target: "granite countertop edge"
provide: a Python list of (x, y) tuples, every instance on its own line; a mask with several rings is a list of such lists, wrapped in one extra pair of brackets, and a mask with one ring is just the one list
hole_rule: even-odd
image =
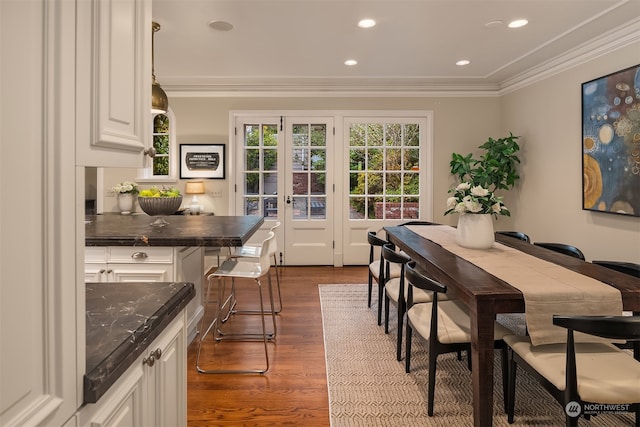
[(129, 335), (113, 352), (108, 355), (93, 369), (84, 375), (83, 382), (83, 404), (96, 403), (120, 377), (125, 372), (131, 367), (133, 363), (165, 329), (176, 317), (181, 310), (195, 297), (196, 291), (193, 283), (184, 283), (184, 286), (167, 301), (159, 307), (155, 313), (147, 318), (143, 324)]

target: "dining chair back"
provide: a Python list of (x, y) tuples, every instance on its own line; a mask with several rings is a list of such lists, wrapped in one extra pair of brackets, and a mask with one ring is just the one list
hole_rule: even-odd
[(573, 331), (613, 340), (640, 340), (640, 316), (565, 316), (553, 315), (553, 324), (567, 329), (567, 343), (549, 344), (533, 346), (529, 337), (511, 335), (504, 338), (508, 351), (508, 357), (506, 405), (509, 424), (514, 422), (516, 376), (517, 366), (530, 373), (558, 402), (565, 409), (565, 426), (577, 426), (579, 417), (583, 415), (588, 416), (597, 414), (592, 408), (598, 408), (601, 404), (625, 408), (635, 413), (635, 426), (640, 424), (640, 362), (632, 357), (630, 353), (607, 342), (576, 339)]
[(404, 322), (404, 318), (406, 310), (405, 265), (412, 260), (406, 254), (396, 251), (393, 245), (389, 243), (382, 246), (382, 258), (385, 265), (385, 271), (387, 265), (392, 265), (400, 271), (399, 277), (391, 278), (385, 282), (384, 289), (385, 333), (389, 334), (389, 315), (390, 301), (397, 307), (397, 360), (401, 360), (402, 345)]
[(561, 243), (541, 242), (535, 242), (534, 245), (549, 249), (554, 251), (560, 253), (580, 259), (584, 261), (585, 257), (581, 250), (574, 246), (566, 244)]
[(640, 264), (633, 263), (629, 262), (609, 261), (601, 260), (593, 260), (592, 263), (599, 265), (636, 277), (640, 277)]
[(368, 231), (367, 236), (368, 242), (370, 246), (369, 257), (368, 286), (368, 307), (371, 307), (373, 282), (375, 281), (378, 287), (377, 302), (377, 324), (382, 325), (382, 312), (384, 285), (389, 278), (395, 278), (400, 276), (400, 271), (397, 266), (391, 265), (385, 268), (385, 264), (382, 259), (382, 247), (390, 242), (378, 236), (377, 232), (373, 231)]
[(524, 241), (528, 243), (532, 243), (530, 237), (526, 234), (522, 232), (518, 231), (497, 231), (496, 233), (510, 237), (511, 237)]

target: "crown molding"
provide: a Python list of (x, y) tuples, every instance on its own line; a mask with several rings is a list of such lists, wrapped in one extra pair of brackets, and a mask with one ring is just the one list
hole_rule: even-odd
[(631, 21), (626, 25), (612, 30), (570, 51), (544, 62), (521, 73), (497, 83), (479, 79), (429, 78), (325, 78), (315, 77), (309, 78), (293, 77), (267, 78), (203, 77), (180, 78), (176, 77), (163, 79), (162, 86), (169, 97), (181, 98), (266, 97), (280, 98), (285, 97), (403, 97), (407, 98), (436, 97), (498, 97), (538, 82), (557, 74), (581, 65), (611, 52), (631, 45), (640, 41), (640, 16)]
[(558, 56), (513, 77), (505, 80), (501, 83), (499, 92), (501, 96), (543, 80), (565, 71), (579, 66), (612, 52), (640, 42), (640, 17), (630, 21), (627, 25), (608, 32), (586, 43), (571, 51)]

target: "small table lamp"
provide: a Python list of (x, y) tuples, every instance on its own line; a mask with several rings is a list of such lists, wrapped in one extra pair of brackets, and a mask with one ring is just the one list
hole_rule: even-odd
[(192, 214), (195, 213), (195, 214), (199, 213), (200, 209), (198, 202), (197, 194), (205, 194), (205, 189), (203, 181), (193, 181), (186, 183), (185, 193), (194, 195), (191, 202), (190, 210)]

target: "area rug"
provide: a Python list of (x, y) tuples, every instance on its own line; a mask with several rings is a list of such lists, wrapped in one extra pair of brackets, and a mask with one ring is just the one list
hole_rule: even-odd
[[(454, 354), (439, 355), (435, 395), (434, 417), (429, 417), (426, 412), (427, 369), (427, 346), (422, 340), (414, 338), (412, 353), (412, 373), (404, 372), (404, 358), (400, 363), (395, 358), (396, 332), (395, 313), (391, 315), (389, 335), (385, 334), (383, 326), (377, 326), (377, 307), (367, 308), (367, 285), (363, 284), (343, 285), (319, 285), (323, 325), (331, 427), (372, 426), (473, 426), (471, 374), (464, 358), (460, 362)], [(503, 407), (500, 356), (496, 350), (494, 390), (494, 426), (564, 426), (564, 410), (525, 372), (519, 371), (516, 400), (516, 418), (514, 424), (508, 424)], [(598, 415), (589, 421), (581, 420), (581, 425), (615, 427), (634, 425), (633, 416), (626, 415)]]

